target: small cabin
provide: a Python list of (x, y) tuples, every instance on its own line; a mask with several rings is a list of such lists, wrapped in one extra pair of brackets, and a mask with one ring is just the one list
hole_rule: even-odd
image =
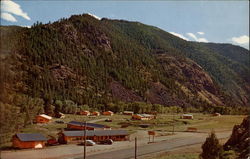
[(90, 114), (93, 116), (100, 116), (100, 112), (96, 111), (95, 111)]
[(193, 115), (191, 114), (182, 114), (181, 119), (193, 119)]
[(28, 148), (41, 148), (45, 147), (45, 144), (47, 140), (42, 134), (36, 133), (18, 133), (12, 137), (12, 146), (15, 148), (25, 149)]
[(60, 112), (56, 113), (55, 112), (55, 117), (58, 118), (62, 119), (65, 118), (65, 114), (64, 114)]
[(142, 120), (143, 116), (139, 114), (134, 114), (132, 117), (133, 120)]
[(124, 111), (123, 114), (125, 115), (129, 115), (131, 116), (135, 113), (133, 111)]
[(90, 112), (86, 110), (82, 111), (81, 111), (77, 114), (81, 115), (88, 116), (90, 115)]
[(101, 114), (108, 116), (113, 116), (115, 114), (111, 111), (106, 111)]
[[(114, 141), (125, 141), (129, 139), (129, 135), (126, 130), (98, 130), (94, 131), (86, 131), (86, 139), (88, 140), (92, 140), (96, 142), (102, 141), (107, 139), (111, 139)], [(81, 142), (84, 138), (84, 131), (64, 131), (57, 134), (59, 135), (58, 140), (59, 142), (64, 144), (67, 143)]]
[(155, 118), (155, 116), (154, 115), (146, 114), (134, 114), (133, 116), (132, 114), (132, 119), (135, 120), (151, 120)]
[(67, 129), (72, 130), (85, 130), (83, 129), (90, 130), (110, 130), (111, 128), (111, 127), (104, 125), (93, 123), (86, 123), (86, 127), (85, 129), (85, 124), (84, 122), (72, 121), (68, 123), (67, 124)]
[(44, 114), (39, 114), (41, 115), (37, 115), (35, 120), (37, 124), (38, 123), (47, 123), (51, 121), (52, 119), (52, 117)]
[(221, 114), (219, 113), (216, 113), (212, 114), (212, 116), (221, 116)]

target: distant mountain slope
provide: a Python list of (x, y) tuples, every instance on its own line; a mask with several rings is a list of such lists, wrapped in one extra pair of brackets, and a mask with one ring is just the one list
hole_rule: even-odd
[(200, 65), (203, 69), (209, 73), (211, 77), (215, 80), (226, 93), (232, 96), (242, 104), (240, 105), (248, 105), (250, 96), (249, 95), (249, 76), (249, 51), (245, 49), (240, 47), (227, 44), (214, 44), (208, 43), (208, 44), (192, 42), (188, 42), (172, 35), (159, 29), (155, 27), (148, 26), (137, 22), (117, 21), (111, 21), (110, 23), (121, 30), (127, 35), (128, 35), (134, 39), (139, 43), (151, 50), (153, 52), (166, 52), (169, 54), (173, 50), (178, 51), (178, 54), (184, 56), (193, 60)]
[(208, 47), (214, 51), (230, 59), (231, 60), (239, 62), (239, 63), (247, 66), (248, 68), (249, 66), (249, 50), (247, 50), (239, 46), (237, 46), (230, 44), (225, 44), (207, 43), (203, 43), (203, 45)]
[[(74, 15), (67, 19), (62, 19), (51, 24), (35, 24), (31, 29), (18, 27), (1, 26), (1, 52), (2, 72), (2, 87), (7, 92), (0, 100), (6, 100), (6, 95), (13, 93), (24, 94), (34, 98), (42, 98), (45, 106), (57, 100), (71, 100), (80, 105), (86, 104), (97, 108), (99, 104), (121, 101), (130, 102), (141, 101), (169, 106), (174, 105), (185, 107), (191, 106), (198, 107), (206, 107), (219, 105), (234, 106), (245, 106), (250, 105), (250, 89), (248, 60), (249, 52), (245, 49), (237, 46), (220, 44), (188, 42), (158, 28), (137, 22), (131, 22), (120, 20), (112, 20), (106, 19), (98, 20), (89, 15)], [(11, 103), (11, 100), (5, 101)]]

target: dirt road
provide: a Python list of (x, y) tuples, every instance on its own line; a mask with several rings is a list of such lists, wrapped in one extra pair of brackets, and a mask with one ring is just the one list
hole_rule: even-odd
[[(138, 143), (138, 156), (142, 156), (147, 154), (152, 153), (163, 151), (167, 151), (178, 147), (190, 145), (199, 143), (204, 142), (207, 136), (207, 133), (190, 133), (182, 132), (175, 135), (167, 136), (155, 137), (155, 143), (148, 144), (148, 138), (139, 138)], [(31, 149), (33, 150), (6, 151), (2, 151), (1, 156), (2, 159), (16, 159), (14, 158), (23, 159), (78, 159), (82, 158), (83, 154), (83, 147), (75, 145), (62, 145), (58, 146), (42, 149), (37, 150)], [(127, 141), (123, 142), (116, 142), (112, 145), (96, 145), (91, 147), (87, 147), (87, 158), (92, 159), (111, 159), (109, 158), (126, 159), (133, 158), (134, 154), (134, 141)], [(219, 132), (221, 133), (216, 133), (218, 138), (226, 138), (230, 136), (231, 132)]]

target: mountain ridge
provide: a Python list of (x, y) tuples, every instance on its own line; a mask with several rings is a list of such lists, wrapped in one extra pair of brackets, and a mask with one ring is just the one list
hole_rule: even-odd
[(250, 106), (249, 61), (249, 51), (243, 48), (228, 44), (202, 43), (186, 41), (156, 27), (143, 24), (139, 22), (131, 22), (123, 20), (112, 20), (105, 18), (99, 20), (89, 15), (74, 15), (69, 18), (64, 18), (52, 23), (45, 24), (37, 23), (30, 28), (25, 28), (13, 26), (1, 26), (1, 87), (4, 91), (1, 96), (1, 102), (19, 106), (11, 99), (24, 95), (33, 98), (38, 98), (44, 101), (44, 109), (51, 105), (55, 105), (55, 100), (70, 100), (79, 105), (87, 104), (94, 109), (99, 109), (98, 105), (119, 102), (143, 102), (168, 106), (193, 107), (207, 109), (212, 106)]

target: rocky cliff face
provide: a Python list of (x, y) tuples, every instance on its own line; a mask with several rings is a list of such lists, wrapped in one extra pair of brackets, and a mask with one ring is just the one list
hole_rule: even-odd
[(118, 82), (117, 81), (114, 81), (110, 82), (109, 88), (111, 91), (112, 96), (115, 98), (125, 102), (131, 102), (136, 101), (140, 102), (143, 101), (143, 98), (141, 97), (135, 92), (131, 90), (127, 89)]
[(211, 104), (219, 105), (223, 105), (224, 101), (223, 100), (225, 99), (221, 98), (221, 94), (220, 90), (216, 85), (210, 75), (199, 65), (192, 60), (187, 58), (180, 58), (169, 55), (163, 54), (159, 55), (158, 54), (158, 59), (160, 63), (161, 63), (166, 74), (165, 76), (174, 78), (176, 83), (178, 87), (180, 87), (182, 91), (185, 95), (189, 96), (189, 99), (192, 100), (195, 96), (199, 98), (201, 100), (203, 100)]
[(229, 150), (229, 149), (233, 149), (241, 154), (239, 154), (239, 159), (246, 159), (250, 157), (250, 116), (247, 116), (240, 125), (235, 125), (233, 129), (232, 134), (228, 141), (225, 143), (224, 148), (224, 149)]

